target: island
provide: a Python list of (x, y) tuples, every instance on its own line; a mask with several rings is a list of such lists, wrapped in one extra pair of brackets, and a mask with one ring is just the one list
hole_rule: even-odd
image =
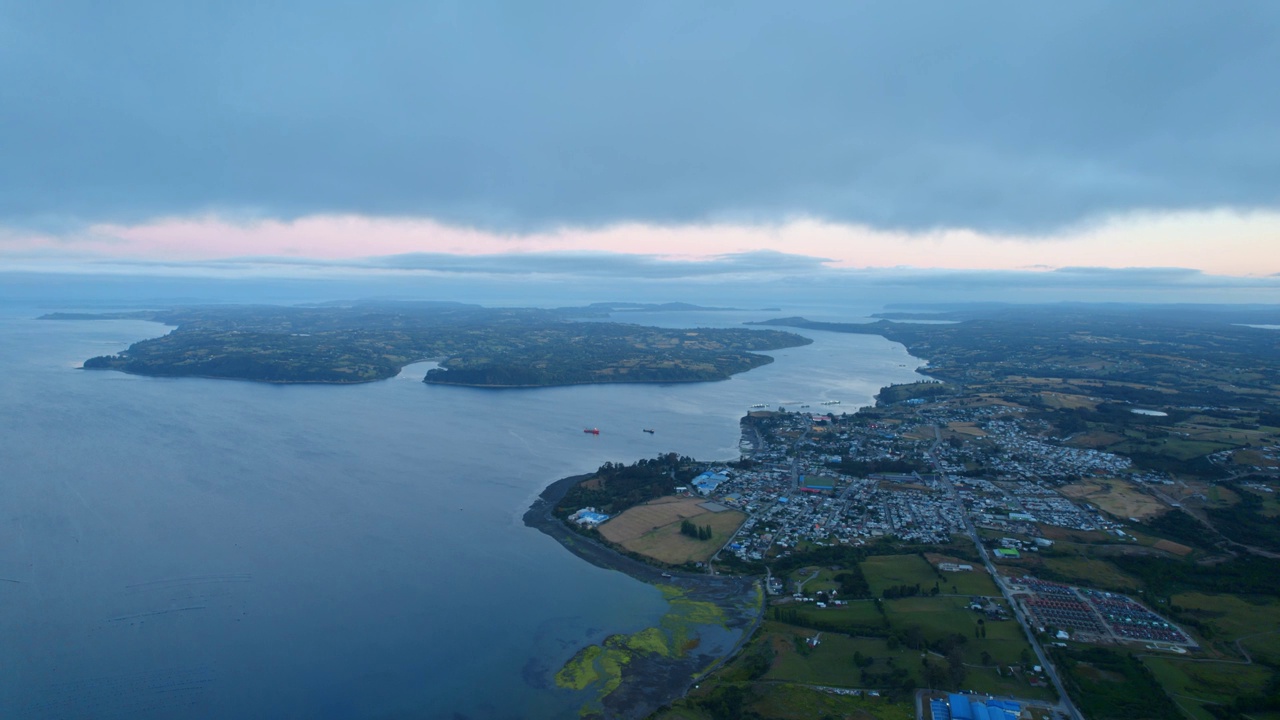
[[(597, 688), (601, 699), (582, 716), (681, 719), (851, 717), (881, 720), (954, 717), (1211, 718), (1268, 718), (1280, 708), (1280, 425), (1278, 331), (1248, 325), (1275, 325), (1276, 307), (982, 306), (883, 318), (872, 324), (817, 323), (790, 317), (769, 324), (827, 331), (884, 334), (928, 361), (929, 378), (881, 389), (873, 407), (850, 408), (831, 398), (804, 408), (750, 408), (741, 419), (742, 456), (712, 462), (669, 456), (612, 464), (551, 486), (525, 519), (592, 563), (615, 568), (663, 588), (689, 618), (688, 602), (711, 603), (694, 625), (679, 620), (584, 648), (553, 676), (560, 687)], [(674, 679), (657, 668), (694, 666), (709, 659), (680, 654), (678, 641), (720, 624), (748, 635), (724, 661)], [(759, 605), (744, 601), (746, 582), (764, 589)]]
[[(763, 352), (807, 344), (812, 341), (794, 333), (771, 330), (697, 328), (669, 329), (607, 321), (608, 313), (621, 305), (604, 303), (584, 308), (492, 308), (459, 303), (386, 302), (314, 307), (247, 306), (212, 306), (90, 315), (61, 313), (47, 314), (43, 319), (137, 319), (177, 326), (167, 335), (137, 342), (120, 354), (86, 359), (84, 369), (109, 369), (147, 376), (224, 378), (279, 383), (363, 383), (394, 377), (406, 364), (435, 359), (440, 364), (426, 373), (426, 383), (483, 387), (534, 387), (597, 383), (678, 383), (722, 380), (773, 361)], [(684, 311), (698, 306), (678, 306)]]

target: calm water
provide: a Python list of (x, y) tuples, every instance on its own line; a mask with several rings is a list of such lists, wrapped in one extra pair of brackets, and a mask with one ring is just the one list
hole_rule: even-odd
[[(658, 592), (623, 575), (589, 566), (519, 521), (528, 504), (550, 481), (600, 465), (672, 451), (705, 459), (736, 458), (739, 416), (753, 403), (792, 405), (838, 398), (850, 413), (885, 383), (910, 381), (919, 362), (883, 338), (815, 333), (815, 345), (776, 352), (777, 362), (724, 382), (673, 386), (603, 386), (497, 391), (423, 385), (424, 365), (411, 367), (397, 379), (361, 386), (281, 386), (195, 379), (157, 379), (75, 369), (85, 359), (167, 331), (157, 324), (127, 321), (35, 321), (31, 312), (0, 315), (0, 718), (448, 718), (561, 717), (575, 714), (582, 696), (534, 687), (537, 676), (553, 671), (583, 645), (650, 625), (665, 609)], [(625, 320), (662, 325), (727, 324), (778, 313), (691, 315), (626, 315)], [(598, 438), (580, 432), (585, 425), (601, 428)]]

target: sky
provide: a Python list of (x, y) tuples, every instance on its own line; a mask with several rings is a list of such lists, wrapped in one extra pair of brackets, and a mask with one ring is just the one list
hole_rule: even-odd
[(1280, 3), (1141, 0), (1126, 3), (648, 2), (22, 3), (0, 2), (0, 272), (235, 277), (405, 276), (721, 281), (928, 282), (957, 277), (967, 284), (1131, 288), (1136, 284), (1176, 295), (1276, 302), (1280, 280), (1280, 94), (1271, 90), (1280, 60)]

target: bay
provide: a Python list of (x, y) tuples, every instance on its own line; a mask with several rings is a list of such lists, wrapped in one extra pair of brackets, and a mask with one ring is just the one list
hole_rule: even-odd
[[(627, 576), (588, 565), (520, 521), (522, 513), (546, 485), (564, 476), (671, 451), (707, 460), (737, 457), (739, 417), (753, 404), (792, 406), (838, 400), (849, 413), (887, 383), (911, 381), (920, 362), (884, 338), (804, 331), (815, 344), (773, 352), (776, 362), (722, 382), (679, 385), (602, 385), (498, 391), (422, 384), (426, 364), (410, 366), (394, 380), (355, 386), (272, 385), (199, 379), (158, 379), (76, 369), (83, 360), (167, 331), (161, 325), (130, 321), (37, 321), (31, 312), (0, 312), (0, 717), (29, 718), (528, 718), (573, 716), (586, 697), (548, 686), (551, 674), (580, 648), (612, 634), (643, 629), (660, 618), (666, 606), (658, 591)], [(671, 326), (727, 325), (779, 315), (762, 313), (627, 313), (623, 321)]]

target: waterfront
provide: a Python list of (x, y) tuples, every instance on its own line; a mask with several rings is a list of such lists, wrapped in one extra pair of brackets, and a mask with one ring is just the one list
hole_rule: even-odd
[[(850, 413), (884, 383), (910, 381), (916, 363), (903, 348), (876, 337), (807, 332), (817, 343), (773, 353), (778, 361), (721, 383), (664, 386), (604, 385), (501, 391), (424, 385), (421, 363), (389, 381), (357, 386), (280, 386), (198, 379), (162, 379), (75, 370), (81, 361), (164, 331), (156, 324), (119, 321), (39, 322), (28, 312), (0, 316), (0, 449), (6, 470), (0, 496), (0, 632), (0, 715), (19, 717), (559, 717), (577, 710), (583, 698), (538, 684), (583, 645), (651, 625), (666, 609), (657, 589), (584, 562), (520, 521), (524, 511), (549, 482), (601, 464), (673, 452), (709, 460), (737, 456), (738, 419), (750, 404), (800, 404), (839, 398)], [(673, 325), (764, 318), (777, 313), (699, 315), (626, 315), (628, 321)], [(600, 437), (581, 433), (583, 426), (600, 427)]]

